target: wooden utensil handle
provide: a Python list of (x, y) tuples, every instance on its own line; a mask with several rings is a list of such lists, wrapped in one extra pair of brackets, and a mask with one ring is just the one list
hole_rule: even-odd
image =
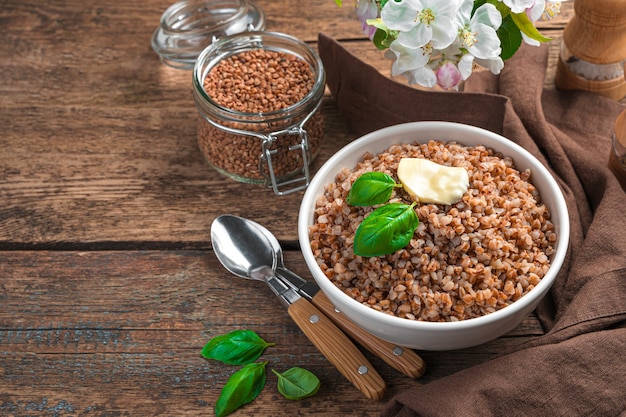
[(312, 303), (316, 306), (340, 328), (357, 342), (374, 354), (383, 359), (386, 363), (404, 374), (413, 378), (420, 377), (425, 371), (425, 362), (411, 349), (399, 346), (379, 338), (367, 332), (348, 319), (346, 316), (336, 309), (333, 304), (323, 292), (319, 291), (312, 299)]
[(381, 400), (385, 393), (386, 387), (385, 382), (361, 352), (339, 328), (315, 306), (305, 299), (301, 298), (289, 306), (288, 312), (297, 325), (328, 360), (354, 385), (369, 399)]

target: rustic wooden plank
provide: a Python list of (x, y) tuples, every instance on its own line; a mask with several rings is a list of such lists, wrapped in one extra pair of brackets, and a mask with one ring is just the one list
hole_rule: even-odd
[[(208, 240), (210, 224), (216, 215), (229, 212), (273, 224), (279, 236), (296, 240), (297, 213), (303, 192), (277, 198), (271, 190), (259, 185), (244, 185), (226, 178), (208, 166), (198, 149), (195, 133), (196, 115), (170, 109), (156, 112), (157, 128), (151, 128), (149, 123), (134, 123), (132, 128), (109, 122), (126, 116), (149, 121), (155, 114), (145, 110), (129, 111), (123, 116), (124, 109), (83, 109), (70, 111), (73, 122), (56, 122), (60, 109), (52, 107), (23, 112), (17, 107), (0, 114), (0, 123), (12, 124), (12, 130), (0, 138), (0, 197), (4, 203), (0, 209), (0, 246), (16, 248), (15, 244), (40, 244), (66, 242), (179, 242), (204, 245)], [(331, 99), (326, 99), (323, 108), (326, 118), (326, 141), (315, 164), (314, 170), (334, 152), (356, 136), (349, 133)], [(35, 120), (52, 120), (53, 130)], [(281, 204), (267, 204), (275, 201)]]
[[(14, 343), (27, 343), (38, 340), (55, 346), (63, 340), (80, 340), (81, 332), (67, 336), (67, 331), (87, 329), (117, 330), (119, 335), (83, 335), (98, 344), (108, 339), (125, 341), (124, 332), (130, 329), (146, 331), (146, 338), (152, 329), (171, 331), (174, 338), (176, 331), (190, 330), (197, 331), (215, 326), (246, 326), (258, 319), (269, 322), (289, 319), (263, 283), (234, 277), (220, 265), (212, 251), (182, 251), (178, 252), (146, 251), (131, 252), (121, 251), (88, 252), (58, 251), (6, 251), (0, 253), (0, 276), (5, 277), (0, 284), (0, 328), (8, 328), (3, 324), (20, 325), (21, 330), (38, 329), (38, 321), (64, 332), (45, 340), (35, 332), (10, 335)], [(285, 261), (289, 268), (308, 280), (312, 280), (301, 254), (294, 251), (285, 251)], [(526, 327), (522, 334), (527, 335), (537, 334), (537, 329)], [(120, 315), (126, 320), (122, 323), (118, 321)], [(244, 309), (238, 304), (244, 299)]]
[[(334, 369), (297, 328), (271, 293), (263, 284), (232, 277), (223, 269), (210, 251), (121, 251), (101, 252), (16, 251), (0, 253), (0, 343), (4, 364), (0, 371), (0, 414), (25, 415), (32, 411), (84, 414), (89, 411), (100, 414), (117, 412), (121, 415), (196, 415), (211, 408), (234, 367), (200, 358), (199, 351), (211, 337), (239, 328), (250, 328), (277, 345), (267, 350), (264, 356), (277, 371), (300, 365), (314, 372), (322, 379), (323, 389), (312, 399), (297, 403), (284, 400), (275, 391), (275, 380), (270, 377), (262, 395), (246, 409), (245, 415), (377, 415), (385, 402), (368, 402)], [(537, 336), (536, 318), (530, 317), (524, 324), (506, 336), (479, 347), (452, 352), (419, 352), (427, 362), (427, 374), (415, 381), (398, 373), (370, 354), (364, 352), (389, 385), (388, 396), (480, 363)], [(308, 278), (300, 253), (287, 250), (286, 261), (290, 268)]]

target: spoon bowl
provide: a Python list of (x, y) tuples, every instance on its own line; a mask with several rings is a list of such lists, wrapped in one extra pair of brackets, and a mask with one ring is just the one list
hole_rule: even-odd
[(217, 258), (228, 271), (242, 278), (265, 281), (265, 276), (272, 273), (276, 266), (277, 257), (271, 243), (259, 229), (244, 219), (234, 216), (220, 216), (214, 220), (211, 229), (211, 241)]

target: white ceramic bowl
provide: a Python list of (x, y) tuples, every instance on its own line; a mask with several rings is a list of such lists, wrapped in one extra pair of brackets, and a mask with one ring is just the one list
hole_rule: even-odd
[[(569, 239), (569, 222), (566, 204), (559, 186), (546, 168), (525, 149), (501, 136), (483, 129), (466, 125), (444, 122), (415, 122), (390, 127), (370, 133), (352, 142), (333, 155), (317, 172), (304, 195), (299, 212), (298, 227), (299, 240), (304, 258), (316, 282), (336, 307), (363, 329), (379, 337), (402, 346), (424, 350), (450, 350), (475, 346), (494, 339), (510, 331), (532, 312), (551, 287), (565, 258)], [(424, 142), (432, 139), (447, 141), (453, 140), (468, 146), (484, 145), (511, 157), (519, 170), (532, 169), (531, 181), (539, 191), (543, 202), (551, 212), (551, 220), (555, 226), (558, 237), (550, 268), (538, 285), (518, 300), (506, 307), (484, 316), (456, 322), (428, 322), (411, 320), (388, 315), (377, 311), (356, 301), (338, 288), (326, 277), (318, 266), (311, 250), (308, 229), (312, 223), (316, 198), (322, 194), (326, 184), (333, 182), (337, 173), (343, 168), (353, 169), (366, 152), (379, 153), (396, 143)]]

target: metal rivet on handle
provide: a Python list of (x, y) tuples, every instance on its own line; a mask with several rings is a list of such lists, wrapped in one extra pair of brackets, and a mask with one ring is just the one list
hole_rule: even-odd
[(368, 373), (368, 367), (364, 365), (360, 365), (358, 369), (358, 373), (361, 375), (364, 375)]
[(309, 317), (309, 321), (314, 324), (318, 322), (319, 322), (320, 319), (318, 315), (317, 315), (314, 314)]
[(393, 350), (393, 354), (396, 356), (401, 356), (403, 354), (404, 350), (402, 347), (396, 346)]

